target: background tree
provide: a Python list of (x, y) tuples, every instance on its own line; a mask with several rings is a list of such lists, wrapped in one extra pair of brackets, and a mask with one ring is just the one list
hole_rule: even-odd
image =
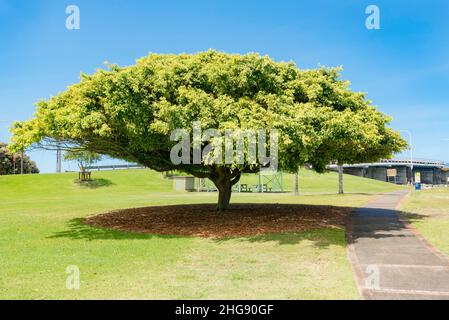
[[(22, 153), (14, 153), (8, 150), (8, 146), (4, 143), (0, 143), (0, 175), (13, 174), (21, 174)], [(38, 169), (35, 162), (30, 160), (28, 156), (24, 154), (23, 157), (23, 174), (30, 174), (39, 173)]]
[(96, 163), (102, 159), (102, 156), (96, 153), (84, 150), (67, 150), (64, 155), (64, 159), (67, 161), (76, 161), (81, 172), (85, 171), (87, 167), (92, 165)]
[[(12, 140), (15, 148), (23, 148), (34, 144), (49, 148), (57, 142), (64, 142), (67, 148), (78, 148), (138, 163), (158, 171), (180, 170), (197, 177), (211, 179), (219, 191), (218, 211), (228, 208), (233, 184), (238, 182), (242, 173), (259, 172), (261, 165), (247, 162), (221, 165), (207, 163), (174, 165), (170, 160), (170, 150), (177, 143), (170, 140), (170, 133), (177, 128), (186, 129), (192, 136), (193, 121), (200, 121), (203, 129), (214, 128), (223, 134), (226, 129), (277, 129), (279, 133), (278, 161), (280, 170), (295, 173), (299, 166), (308, 163), (318, 172), (323, 172), (331, 161), (379, 158), (389, 157), (394, 152), (400, 151), (405, 145), (399, 134), (388, 127), (389, 119), (374, 108), (362, 93), (355, 93), (350, 90), (349, 83), (340, 79), (339, 69), (321, 68), (314, 70), (299, 70), (294, 63), (275, 62), (268, 57), (255, 54), (240, 55), (223, 53), (212, 50), (196, 54), (166, 55), (153, 54), (138, 60), (135, 65), (126, 67), (111, 66), (106, 70), (98, 70), (94, 75), (83, 75), (80, 83), (71, 86), (64, 92), (38, 104), (35, 116), (31, 121), (15, 123)], [(353, 139), (359, 137), (365, 140), (358, 142)], [(211, 142), (203, 140), (202, 147)]]

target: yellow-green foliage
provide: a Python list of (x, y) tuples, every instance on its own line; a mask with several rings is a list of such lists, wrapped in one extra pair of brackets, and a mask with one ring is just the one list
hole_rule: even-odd
[[(71, 142), (83, 146), (92, 151), (140, 163), (157, 170), (173, 169), (206, 172), (211, 169), (207, 166), (179, 166), (175, 168), (169, 159), (169, 152), (174, 143), (169, 138), (170, 131), (177, 128), (191, 129), (193, 121), (201, 121), (203, 129), (214, 128), (224, 133), (224, 129), (280, 129), (279, 156), (280, 168), (289, 171), (294, 171), (304, 162), (313, 163), (316, 170), (321, 170), (332, 160), (349, 162), (366, 161), (388, 156), (404, 147), (405, 143), (397, 133), (386, 127), (391, 119), (374, 109), (362, 93), (351, 92), (349, 82), (339, 79), (339, 69), (321, 68), (314, 70), (300, 70), (292, 63), (274, 62), (268, 56), (228, 54), (211, 50), (196, 54), (166, 55), (152, 54), (137, 61), (135, 65), (127, 67), (109, 66), (109, 70), (98, 70), (94, 75), (83, 75), (80, 83), (71, 86), (64, 92), (48, 100), (39, 102), (35, 116), (31, 121), (14, 124), (14, 146), (21, 148), (46, 139)], [(242, 172), (249, 170), (248, 163), (237, 167)]]
[(362, 93), (351, 92), (349, 82), (341, 80), (337, 69), (323, 67), (313, 70), (299, 70), (294, 63), (275, 62), (266, 56), (230, 54), (210, 50), (196, 54), (165, 55), (152, 54), (137, 61), (135, 65), (127, 67), (109, 66), (109, 70), (100, 70), (92, 75), (83, 75), (80, 83), (71, 86), (64, 92), (48, 100), (39, 102), (34, 119), (27, 122), (16, 123), (13, 129), (13, 147), (21, 149), (35, 143), (66, 143), (84, 148), (89, 151), (138, 163), (158, 171), (178, 170), (197, 176), (211, 179), (220, 191), (219, 210), (225, 209), (229, 201), (232, 184), (237, 182), (242, 173), (258, 172), (260, 164), (254, 165), (247, 158), (243, 164), (236, 161), (225, 164), (173, 164), (170, 159), (170, 152), (175, 143), (169, 139), (173, 129), (184, 129), (192, 133), (193, 122), (200, 121), (203, 129), (217, 129), (223, 136), (226, 129), (263, 129), (268, 130), (277, 129), (279, 133), (278, 154), (278, 168), (288, 172), (295, 172), (301, 164), (309, 163), (317, 172), (322, 172), (331, 161), (351, 163), (377, 160), (387, 157), (405, 147), (405, 142), (398, 133), (388, 127), (390, 119), (375, 109)]

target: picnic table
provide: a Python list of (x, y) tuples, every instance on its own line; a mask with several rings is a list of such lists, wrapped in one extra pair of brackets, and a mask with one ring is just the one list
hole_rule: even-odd
[(272, 188), (268, 188), (267, 184), (258, 184), (250, 185), (246, 184), (242, 184), (241, 183), (239, 192), (271, 192)]

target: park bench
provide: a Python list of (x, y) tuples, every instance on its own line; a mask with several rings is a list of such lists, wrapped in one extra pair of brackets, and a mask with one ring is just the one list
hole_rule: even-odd
[(83, 170), (79, 172), (79, 180), (82, 181), (90, 181), (91, 179), (91, 173), (92, 172)]

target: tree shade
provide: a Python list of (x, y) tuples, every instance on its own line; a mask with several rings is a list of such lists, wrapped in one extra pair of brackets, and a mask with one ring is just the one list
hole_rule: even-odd
[[(174, 164), (170, 159), (170, 151), (177, 142), (170, 140), (170, 134), (176, 129), (184, 129), (192, 136), (194, 122), (199, 122), (203, 130), (213, 128), (224, 136), (226, 130), (265, 129), (278, 131), (278, 169), (295, 173), (300, 165), (309, 164), (318, 172), (323, 172), (330, 162), (353, 163), (387, 158), (406, 147), (406, 142), (389, 127), (390, 118), (380, 112), (366, 99), (365, 94), (351, 91), (348, 83), (340, 78), (340, 69), (322, 67), (310, 70), (300, 70), (294, 63), (278, 62), (254, 53), (245, 55), (231, 54), (211, 50), (195, 54), (151, 54), (138, 60), (135, 65), (124, 67), (111, 65), (90, 75), (81, 74), (81, 81), (54, 97), (37, 103), (37, 110), (32, 120), (14, 123), (12, 140), (14, 148), (22, 148), (37, 144), (41, 146), (64, 145), (138, 163), (158, 171), (179, 170), (198, 177), (211, 179), (219, 190), (218, 210), (225, 210), (229, 205), (232, 187), (240, 178), (241, 173), (258, 172), (263, 164), (248, 161), (214, 164), (204, 160), (199, 164)], [(203, 147), (214, 140), (202, 141)]]

